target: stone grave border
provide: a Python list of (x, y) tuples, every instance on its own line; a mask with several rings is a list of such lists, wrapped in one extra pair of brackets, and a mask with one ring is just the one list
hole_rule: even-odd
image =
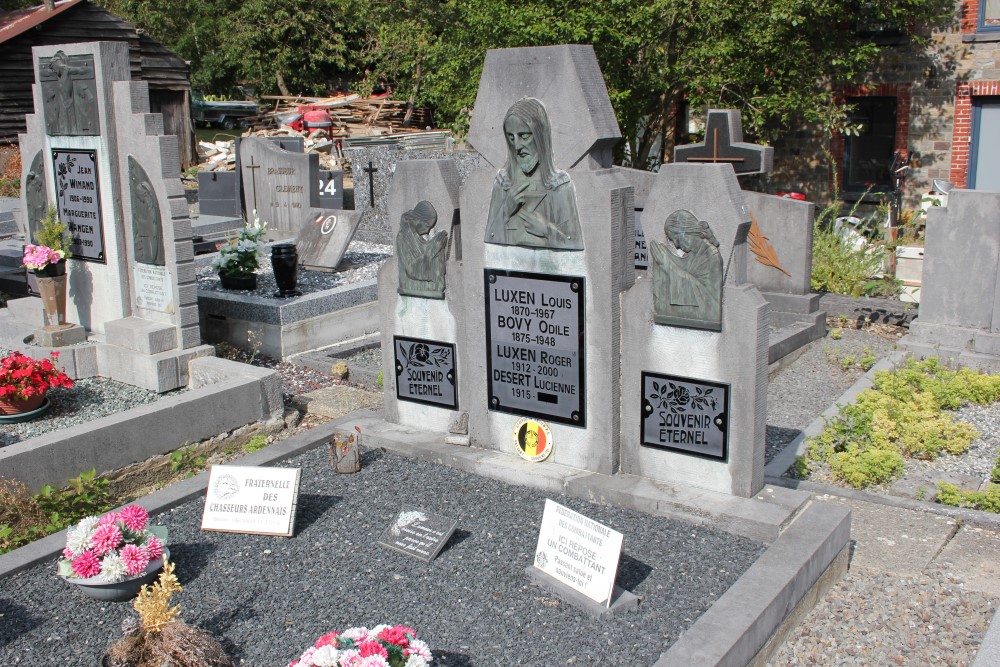
[(376, 332), (365, 336), (319, 349), (309, 351), (295, 356), (290, 360), (293, 364), (312, 369), (325, 374), (329, 374), (332, 365), (342, 361), (347, 364), (349, 372), (347, 381), (351, 384), (382, 391), (377, 385), (377, 376), (382, 370), (381, 366), (364, 366), (349, 361), (350, 357), (360, 352), (380, 348), (380, 333)]
[[(660, 485), (626, 475), (606, 476), (553, 465), (534, 468), (536, 487), (597, 502), (647, 511), (699, 524), (707, 524), (769, 543), (767, 550), (652, 666), (659, 667), (698, 665), (742, 666), (771, 649), (777, 650), (783, 637), (829, 587), (846, 572), (850, 535), (850, 513), (846, 508), (809, 501), (808, 493), (766, 486), (759, 495), (771, 501), (739, 498), (697, 490)], [(444, 445), (439, 437), (390, 424), (383, 426), (382, 438), (373, 428), (382, 423), (375, 412), (362, 410), (296, 435), (239, 459), (240, 465), (270, 465), (324, 445), (335, 432), (361, 424), (366, 436), (366, 447), (382, 447), (399, 455), (426, 460), (523, 486), (527, 462), (492, 451)], [(65, 530), (0, 556), (0, 579), (56, 557), (65, 546)], [(152, 514), (161, 513), (204, 494), (209, 479), (207, 471), (134, 501)]]
[(113, 470), (175, 450), (186, 441), (199, 441), (252, 423), (281, 419), (283, 415), (281, 380), (276, 372), (214, 357), (200, 357), (190, 361), (190, 389), (175, 396), (169, 396), (124, 412), (47, 433), (0, 448), (0, 467), (8, 477), (20, 480), (34, 491), (44, 484), (68, 479), (91, 467), (101, 472)]

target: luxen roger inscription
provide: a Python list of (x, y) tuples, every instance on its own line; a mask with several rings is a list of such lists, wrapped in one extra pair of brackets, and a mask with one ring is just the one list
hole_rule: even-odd
[(501, 412), (540, 417), (556, 422), (585, 427), (584, 342), (584, 278), (485, 269), (485, 282), (488, 346), (489, 408)]

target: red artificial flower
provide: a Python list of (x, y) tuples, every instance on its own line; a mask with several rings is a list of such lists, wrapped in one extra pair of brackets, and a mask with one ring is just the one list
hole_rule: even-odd
[(378, 635), (378, 639), (404, 648), (408, 647), (409, 643), (408, 634), (414, 635), (415, 631), (404, 626), (394, 626), (396, 627), (387, 628), (381, 631)]
[(336, 648), (338, 635), (336, 632), (332, 632), (318, 638), (315, 644), (315, 648), (320, 648), (324, 646), (329, 645)]
[[(53, 387), (73, 387), (73, 381), (64, 373), (58, 370), (49, 359), (36, 360), (15, 351), (0, 361), (0, 397), (24, 399), (43, 394)], [(52, 352), (51, 357), (56, 360), (58, 352)]]
[(358, 649), (362, 658), (374, 655), (381, 655), (383, 658), (388, 659), (388, 653), (385, 647), (379, 642), (372, 640), (368, 640), (359, 644)]

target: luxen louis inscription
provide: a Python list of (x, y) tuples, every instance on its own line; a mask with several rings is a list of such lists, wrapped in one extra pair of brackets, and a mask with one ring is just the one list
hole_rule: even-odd
[(489, 408), (495, 411), (539, 417), (560, 423), (585, 427), (584, 278), (485, 269), (485, 283), (488, 348)]
[(644, 372), (642, 376), (642, 399), (641, 442), (643, 446), (672, 450), (721, 461), (727, 461), (729, 385), (680, 377)]

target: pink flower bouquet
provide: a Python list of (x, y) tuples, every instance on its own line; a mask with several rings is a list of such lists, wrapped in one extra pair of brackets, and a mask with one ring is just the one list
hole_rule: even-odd
[(288, 667), (427, 667), (434, 659), (426, 643), (416, 638), (414, 629), (403, 626), (378, 625), (370, 630), (363, 628), (351, 628), (339, 634), (334, 632), (322, 636), (297, 659), (289, 663)]
[(24, 249), (22, 264), (26, 267), (33, 270), (39, 270), (44, 268), (50, 264), (55, 264), (62, 260), (66, 257), (66, 253), (61, 250), (55, 250), (43, 245), (35, 245), (27, 244)]
[(138, 505), (128, 505), (118, 512), (110, 512), (99, 517), (93, 516), (85, 518), (68, 530), (66, 545), (58, 565), (58, 574), (64, 577), (89, 579), (98, 576), (106, 583), (120, 582), (127, 578), (143, 574), (151, 561), (155, 561), (162, 556), (166, 538), (166, 528), (161, 526), (149, 527), (147, 511)]

